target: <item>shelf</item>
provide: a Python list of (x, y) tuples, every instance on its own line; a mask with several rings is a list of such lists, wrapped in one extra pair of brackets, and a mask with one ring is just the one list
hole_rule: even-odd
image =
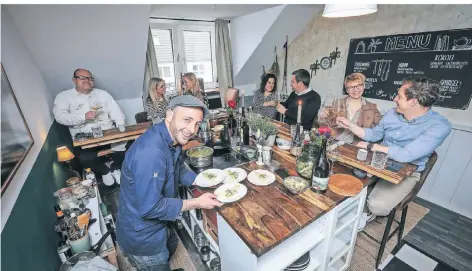
[(341, 271), (345, 270), (348, 266), (348, 262), (347, 261), (349, 253), (349, 251), (346, 251), (345, 253), (340, 256), (337, 260), (328, 266), (327, 270), (330, 271)]
[(331, 247), (329, 251), (329, 255), (328, 259), (330, 264), (337, 259), (347, 251), (349, 251), (352, 247), (353, 246), (352, 241), (352, 234), (354, 229), (353, 225), (355, 224), (353, 223), (352, 222), (352, 227), (348, 227), (344, 229), (334, 236), (332, 240), (332, 244)]
[(338, 229), (345, 225), (357, 217), (359, 203), (361, 199), (358, 199), (353, 202), (349, 204), (345, 207), (338, 211), (338, 217), (336, 223), (336, 229)]
[[(210, 245), (215, 252), (219, 254), (219, 247), (214, 240), (204, 229), (203, 225), (203, 221), (197, 219), (195, 214), (195, 210), (189, 210), (189, 213), (192, 221), (193, 219), (194, 223), (196, 223), (205, 236), (205, 238), (209, 241)], [(191, 231), (192, 238), (193, 240), (193, 231)]]
[[(190, 228), (189, 225), (187, 225), (186, 221), (182, 220), (182, 223), (184, 227), (189, 234), (195, 246), (195, 242), (193, 236), (193, 232)], [(210, 263), (214, 258), (219, 257), (219, 255), (217, 256), (213, 253), (211, 253), (210, 256), (210, 260), (204, 263), (208, 266), (209, 270), (210, 268)], [(219, 254), (220, 253), (213, 248), (214, 251)], [(199, 249), (197, 248), (196, 248), (197, 250)], [(203, 263), (203, 260), (202, 261)]]

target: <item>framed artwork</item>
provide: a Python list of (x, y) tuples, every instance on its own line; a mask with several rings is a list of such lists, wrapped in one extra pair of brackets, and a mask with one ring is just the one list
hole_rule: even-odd
[(2, 64), (1, 69), (1, 153), (1, 195), (3, 195), (12, 180), (14, 175), (33, 145), (34, 141), (17, 101)]

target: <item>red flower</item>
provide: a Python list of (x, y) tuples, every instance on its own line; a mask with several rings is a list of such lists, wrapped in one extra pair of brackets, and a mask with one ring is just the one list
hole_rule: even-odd
[(327, 126), (320, 126), (318, 129), (318, 130), (320, 134), (331, 133), (331, 129)]
[(228, 101), (228, 106), (233, 109), (235, 109), (237, 106), (237, 104), (235, 100), (232, 100)]

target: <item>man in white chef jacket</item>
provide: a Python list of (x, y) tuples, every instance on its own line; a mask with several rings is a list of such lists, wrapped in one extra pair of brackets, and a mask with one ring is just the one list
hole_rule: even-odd
[[(117, 126), (123, 129), (125, 124), (125, 118), (123, 113), (117, 103), (109, 93), (100, 89), (94, 88), (94, 78), (89, 70), (83, 69), (78, 69), (74, 71), (72, 80), (75, 86), (74, 88), (60, 92), (55, 98), (53, 112), (57, 122), (68, 127), (73, 138), (79, 133), (90, 133), (93, 127), (100, 126), (102, 130), (113, 128)], [(125, 143), (111, 148), (115, 151), (111, 155), (114, 162), (108, 167), (103, 160), (96, 156), (98, 151), (109, 146), (85, 149), (79, 147), (75, 148), (75, 152), (84, 168), (90, 168), (97, 175), (102, 175), (103, 182), (107, 185), (111, 185), (116, 181), (119, 185), (121, 172), (120, 171), (121, 165), (124, 159)]]

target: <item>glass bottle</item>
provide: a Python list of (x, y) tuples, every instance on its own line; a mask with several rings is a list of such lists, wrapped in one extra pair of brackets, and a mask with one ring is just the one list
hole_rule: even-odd
[(312, 190), (318, 193), (324, 193), (327, 189), (330, 171), (330, 165), (326, 153), (326, 148), (327, 142), (326, 138), (322, 138), (322, 145), (319, 158), (316, 164), (313, 168), (312, 183)]
[(296, 170), (300, 177), (307, 178), (305, 179), (311, 180), (312, 178), (313, 170), (313, 166), (318, 163), (317, 162), (319, 158), (319, 156), (320, 148), (314, 143), (308, 142), (310, 143), (305, 144), (303, 148), (302, 154), (297, 158), (296, 165)]

